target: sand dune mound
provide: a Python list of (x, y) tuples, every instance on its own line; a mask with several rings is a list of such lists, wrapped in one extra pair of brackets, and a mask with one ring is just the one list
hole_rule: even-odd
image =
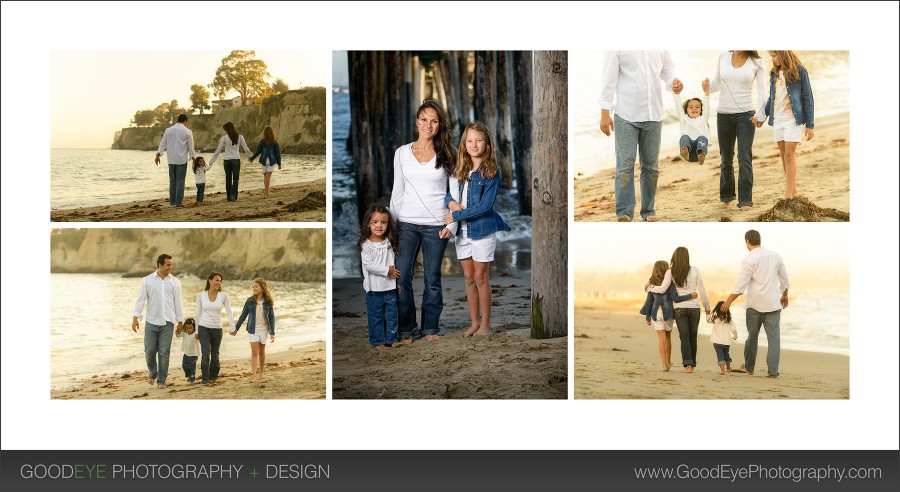
[(798, 196), (788, 199), (780, 199), (774, 207), (764, 212), (753, 220), (759, 222), (809, 222), (832, 221), (843, 221), (845, 222), (850, 220), (849, 213), (844, 212), (833, 208), (821, 208), (803, 196)]

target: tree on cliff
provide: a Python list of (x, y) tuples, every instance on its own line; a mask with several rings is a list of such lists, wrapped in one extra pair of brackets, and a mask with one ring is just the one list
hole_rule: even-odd
[(175, 123), (179, 114), (185, 112), (184, 108), (179, 108), (177, 100), (173, 100), (169, 103), (162, 103), (153, 110), (154, 119), (157, 126), (167, 126)]
[(235, 91), (239, 93), (242, 99), (241, 103), (242, 107), (250, 100), (262, 97), (270, 87), (266, 80), (270, 76), (264, 61), (256, 59), (255, 50), (233, 50), (229, 56), (223, 59), (221, 66), (217, 69), (215, 78), (209, 86), (213, 88), (217, 97), (223, 100), (230, 91)]
[(142, 127), (151, 126), (155, 123), (156, 117), (154, 111), (149, 109), (139, 110), (135, 113), (134, 118), (132, 122), (135, 126)]
[(289, 87), (287, 83), (281, 78), (277, 78), (271, 87), (271, 91), (273, 95), (281, 94), (289, 91)]
[(191, 107), (192, 110), (198, 110), (201, 115), (207, 110), (211, 109), (211, 105), (209, 103), (210, 93), (205, 86), (198, 84), (191, 84), (191, 93), (190, 100), (192, 104)]

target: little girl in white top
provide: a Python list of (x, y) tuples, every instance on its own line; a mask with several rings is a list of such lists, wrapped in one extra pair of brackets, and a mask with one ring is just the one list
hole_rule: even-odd
[(732, 360), (729, 353), (731, 341), (737, 339), (737, 332), (734, 324), (732, 321), (730, 310), (721, 311), (724, 301), (719, 301), (713, 310), (709, 315), (708, 321), (713, 324), (712, 331), (710, 339), (714, 346), (721, 375), (731, 371), (730, 364)]
[(681, 132), (679, 143), (681, 157), (688, 162), (698, 162), (702, 165), (708, 152), (710, 134), (708, 121), (709, 117), (709, 110), (704, 114), (704, 107), (709, 108), (709, 101), (708, 78), (704, 85), (704, 95), (702, 100), (698, 98), (692, 98), (682, 104), (680, 95), (673, 93), (673, 97), (680, 120)]
[(400, 277), (400, 273), (395, 266), (395, 254), (399, 248), (399, 237), (397, 225), (386, 208), (380, 204), (375, 204), (369, 207), (364, 219), (358, 246), (361, 256), (367, 312), (369, 343), (378, 350), (383, 350), (388, 347), (398, 347), (402, 345), (398, 338), (398, 319), (396, 279)]
[(206, 171), (210, 169), (211, 165), (207, 165), (203, 157), (197, 156), (194, 160), (192, 169), (195, 176), (195, 180), (197, 192), (195, 206), (204, 202), (206, 178), (205, 177)]
[(184, 322), (182, 328), (176, 330), (176, 338), (182, 338), (183, 359), (182, 365), (187, 381), (191, 383), (195, 382), (197, 361), (200, 354), (200, 347), (199, 336), (196, 332), (196, 321), (192, 318), (187, 318)]

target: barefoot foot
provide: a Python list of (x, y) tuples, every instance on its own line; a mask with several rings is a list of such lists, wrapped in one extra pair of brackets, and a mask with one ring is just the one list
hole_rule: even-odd
[(387, 347), (383, 344), (378, 344), (380, 345), (375, 345), (374, 348), (379, 351), (382, 351), (386, 349)]
[(698, 161), (699, 165), (703, 165), (705, 161), (705, 155), (701, 153), (698, 152)]
[(648, 222), (657, 222), (660, 220), (659, 216), (653, 215), (652, 216), (648, 216), (645, 220)]
[(741, 206), (740, 209), (742, 211), (747, 211), (752, 210), (752, 206), (746, 205), (745, 206)]
[(693, 371), (693, 367), (689, 365), (684, 368), (682, 372), (685, 373), (692, 373)]
[(404, 345), (402, 342), (397, 341), (390, 344), (391, 348), (396, 348), (400, 347)]
[(474, 335), (477, 336), (486, 336), (490, 334), (490, 328), (489, 326), (487, 327), (482, 327), (475, 332)]
[(406, 338), (405, 338), (398, 343), (401, 343), (403, 345), (409, 345), (413, 343), (413, 339), (412, 337), (408, 337)]
[(689, 161), (689, 153), (690, 149), (686, 146), (682, 147), (681, 146), (680, 153), (681, 157), (686, 161)]
[(733, 201), (730, 201), (726, 202), (721, 202), (721, 206), (724, 208), (731, 208)]
[(438, 340), (440, 337), (439, 335), (433, 334), (429, 334), (429, 335), (424, 336), (425, 340), (430, 341)]
[(464, 337), (469, 337), (473, 335), (478, 329), (478, 325), (474, 324), (468, 328), (463, 334)]

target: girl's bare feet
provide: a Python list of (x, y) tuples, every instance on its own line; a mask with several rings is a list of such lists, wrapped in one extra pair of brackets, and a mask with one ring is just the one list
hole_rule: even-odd
[(721, 206), (724, 208), (731, 208), (733, 201), (730, 201), (726, 202), (721, 202)]
[(387, 348), (384, 344), (380, 344), (374, 346), (375, 349), (381, 351), (385, 350)]
[(257, 381), (257, 377), (258, 376), (254, 375), (250, 378), (249, 382), (251, 383), (255, 383)]
[(490, 334), (490, 327), (488, 326), (483, 326), (477, 330), (474, 334), (476, 336), (486, 336)]
[(692, 373), (693, 371), (693, 366), (689, 365), (685, 367), (682, 372), (687, 373)]
[(399, 342), (402, 345), (409, 345), (413, 343), (413, 339), (410, 335), (410, 337), (405, 338)]
[(428, 341), (432, 341), (436, 340), (440, 338), (440, 336), (435, 334), (430, 334), (423, 337)]
[(740, 210), (745, 211), (747, 211), (752, 210), (752, 206), (746, 205), (740, 207)]
[(680, 153), (681, 157), (686, 161), (689, 161), (689, 155), (690, 149), (686, 146), (682, 147), (681, 146)]
[(731, 372), (731, 368), (730, 363), (726, 363), (725, 366), (725, 370), (730, 373)]
[(473, 335), (477, 330), (478, 332), (478, 325), (474, 324), (468, 328), (463, 334), (464, 337), (469, 337)]
[(724, 375), (726, 371), (725, 372), (725, 367), (724, 365), (720, 365), (720, 375)]
[(703, 165), (705, 161), (705, 155), (702, 153), (698, 152), (697, 156), (699, 165)]

